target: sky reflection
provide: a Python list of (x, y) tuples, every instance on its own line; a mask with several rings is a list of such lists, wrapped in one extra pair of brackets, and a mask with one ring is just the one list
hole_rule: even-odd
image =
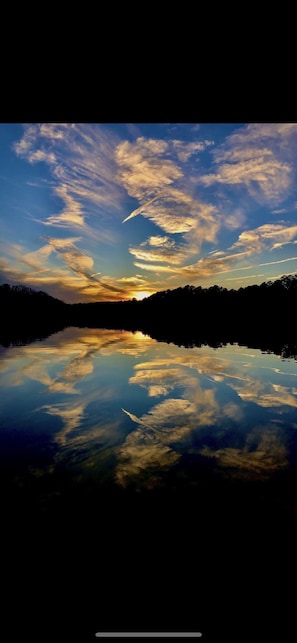
[(150, 489), (167, 484), (169, 471), (177, 479), (182, 474), (191, 485), (191, 475), (187, 469), (187, 457), (200, 457), (218, 476), (251, 479), (266, 479), (291, 466), (294, 461), (297, 423), (297, 365), (295, 360), (283, 360), (278, 356), (234, 345), (217, 348), (205, 346), (190, 349), (156, 341), (140, 333), (95, 329), (69, 328), (42, 341), (23, 346), (9, 347), (2, 352), (0, 364), (1, 400), (1, 445), (5, 447), (8, 435), (13, 436), (15, 431), (23, 435), (21, 443), (16, 439), (10, 458), (22, 459), (23, 441), (34, 435), (34, 467), (30, 461), (30, 445), (26, 451), (22, 467), (39, 478), (43, 467), (36, 465), (36, 450), (45, 440), (51, 451), (51, 460), (42, 472), (54, 476), (56, 468), (62, 466), (78, 483), (86, 475), (94, 477), (97, 485), (106, 484), (123, 488)]

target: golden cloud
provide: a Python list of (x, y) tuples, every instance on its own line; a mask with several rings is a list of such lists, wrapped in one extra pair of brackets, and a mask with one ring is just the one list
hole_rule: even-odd
[(201, 141), (196, 141), (188, 143), (180, 140), (172, 139), (171, 144), (176, 152), (179, 160), (185, 163), (193, 155), (203, 151), (209, 146), (213, 145), (215, 142), (207, 140)]
[(120, 143), (117, 148), (115, 154), (119, 169), (119, 174), (122, 182), (131, 197), (143, 199), (141, 198), (147, 194), (149, 190), (162, 190), (164, 186), (169, 185), (176, 179), (182, 177), (183, 173), (172, 161), (163, 155), (168, 146), (167, 142), (154, 139), (146, 139), (140, 136), (133, 144), (126, 141)]
[(297, 234), (297, 225), (291, 225), (291, 226), (280, 224), (265, 224), (254, 229), (243, 231), (239, 236), (237, 241), (231, 246), (230, 250), (244, 247), (247, 253), (259, 253), (265, 246), (269, 245), (274, 246), (275, 242), (291, 241)]
[(285, 196), (293, 180), (293, 170), (290, 160), (290, 152), (288, 140), (292, 146), (292, 135), (297, 133), (296, 124), (249, 124), (227, 138), (224, 146), (214, 152), (214, 160), (218, 167), (218, 171), (201, 177), (201, 181), (206, 187), (215, 183), (238, 185), (245, 185), (252, 196), (261, 202), (266, 201), (280, 202)]
[(84, 217), (82, 213), (83, 212), (81, 204), (77, 201), (68, 193), (68, 189), (64, 184), (55, 188), (55, 192), (65, 203), (65, 208), (60, 214), (54, 215), (49, 216), (44, 222), (45, 224), (65, 227), (72, 226), (84, 226)]
[(176, 386), (182, 378), (183, 374), (179, 368), (154, 368), (154, 364), (151, 364), (151, 368), (141, 369), (137, 366), (135, 375), (129, 378), (129, 383), (141, 386), (148, 389), (149, 396), (159, 395), (162, 390), (162, 394), (166, 394)]
[(216, 460), (219, 467), (228, 470), (228, 476), (252, 479), (267, 479), (276, 471), (287, 467), (287, 451), (277, 428), (273, 425), (257, 426), (248, 436), (244, 448), (239, 448), (227, 447), (214, 450), (207, 447), (201, 448), (201, 454)]

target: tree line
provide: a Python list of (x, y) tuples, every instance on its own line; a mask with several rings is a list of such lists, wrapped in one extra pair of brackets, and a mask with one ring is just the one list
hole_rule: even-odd
[(289, 350), (288, 346), (294, 346), (297, 342), (296, 319), (297, 287), (297, 275), (285, 275), (279, 279), (245, 287), (241, 287), (237, 290), (224, 288), (216, 285), (206, 288), (187, 285), (176, 289), (160, 291), (140, 301), (135, 299), (117, 302), (102, 302), (67, 304), (41, 291), (36, 291), (25, 286), (10, 286), (6, 284), (0, 286), (0, 303), (2, 312), (0, 330), (0, 338), (8, 340), (15, 334), (22, 342), (25, 336), (46, 336), (67, 326), (84, 326), (141, 331), (157, 339), (187, 346), (206, 344), (216, 345), (233, 342), (262, 347), (274, 346), (279, 352)]

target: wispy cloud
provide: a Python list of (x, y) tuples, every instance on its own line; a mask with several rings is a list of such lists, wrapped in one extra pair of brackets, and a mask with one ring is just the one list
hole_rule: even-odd
[(83, 226), (85, 222), (83, 214), (83, 209), (80, 203), (73, 198), (67, 191), (67, 188), (64, 184), (59, 187), (55, 188), (56, 195), (60, 197), (65, 203), (65, 207), (61, 213), (54, 215), (49, 216), (46, 220), (42, 221), (46, 225), (53, 225), (63, 227)]
[[(0, 270), (4, 279), (14, 283), (28, 283), (35, 287), (46, 288), (50, 294), (53, 287), (56, 296), (63, 297), (66, 293), (68, 301), (75, 301), (79, 298), (93, 300), (104, 298), (119, 300), (130, 296), (132, 284), (109, 276), (97, 276), (101, 273), (94, 272), (94, 259), (81, 251), (75, 244), (80, 239), (76, 237), (61, 238), (43, 236), (47, 243), (39, 249), (30, 253), (25, 252), (23, 248), (14, 244), (6, 248), (7, 253), (13, 258), (13, 262), (6, 258), (0, 259)], [(143, 281), (134, 279), (133, 284), (135, 290), (143, 286)], [(54, 260), (50, 263), (46, 262), (54, 255)], [(62, 260), (62, 265), (57, 264), (58, 259)], [(27, 267), (34, 269), (28, 271)]]
[(188, 143), (180, 140), (173, 139), (171, 143), (177, 154), (178, 159), (183, 162), (188, 161), (191, 156), (200, 152), (204, 151), (208, 146), (212, 146), (214, 143), (214, 141), (207, 140), (201, 141), (197, 141)]
[[(129, 194), (140, 201), (140, 206), (131, 212), (124, 222), (140, 214), (153, 222), (166, 233), (177, 234), (197, 230), (197, 237), (201, 244), (204, 238), (213, 240), (219, 227), (219, 222), (215, 220), (216, 208), (193, 196), (194, 188), (191, 176), (185, 180), (185, 163), (193, 154), (203, 151), (212, 142), (208, 141), (198, 141), (191, 143), (187, 143), (177, 140), (162, 141), (140, 137), (134, 143), (124, 142), (119, 145), (116, 153), (120, 177)], [(176, 156), (176, 161), (168, 156), (174, 152)]]
[(225, 251), (216, 251), (209, 256), (203, 257), (196, 262), (192, 264), (185, 265), (180, 268), (180, 274), (185, 277), (200, 278), (205, 278), (226, 273), (236, 269), (236, 271), (248, 270), (258, 267), (265, 266), (297, 260), (295, 256), (279, 260), (266, 262), (251, 263), (250, 258), (259, 254), (264, 250), (272, 250), (277, 248), (279, 244), (292, 242), (297, 235), (297, 226), (293, 225), (291, 226), (284, 224), (266, 224), (257, 228), (243, 231), (239, 236), (236, 242)]
[(88, 203), (88, 218), (92, 210), (92, 226), (101, 228), (102, 220), (119, 210), (124, 193), (115, 177), (117, 168), (114, 157), (114, 150), (118, 140), (115, 134), (90, 124), (49, 124), (26, 125), (23, 138), (15, 144), (14, 148), (17, 154), (31, 163), (43, 161), (48, 163), (52, 178), (52, 188), (55, 194), (64, 202), (65, 206), (61, 213), (54, 213), (42, 220), (44, 224), (65, 227), (81, 226), (86, 225), (84, 207)]
[(66, 444), (68, 434), (70, 433), (79, 427), (83, 419), (85, 410), (85, 402), (80, 402), (77, 404), (71, 404), (65, 402), (58, 405), (44, 405), (43, 409), (50, 415), (56, 416), (62, 419), (64, 425), (64, 429), (56, 436), (56, 440), (61, 444)]
[(92, 272), (94, 263), (93, 259), (79, 250), (71, 240), (47, 237), (48, 244), (57, 254), (61, 256), (66, 265), (74, 272), (80, 276), (90, 279), (92, 278)]
[(148, 365), (151, 367), (143, 369), (139, 368), (138, 367), (134, 376), (130, 377), (129, 382), (130, 384), (134, 384), (142, 387), (147, 388), (149, 397), (152, 397), (162, 395), (166, 395), (175, 388), (180, 379), (181, 375), (180, 368), (156, 368), (154, 363)]
[(266, 224), (252, 230), (246, 230), (241, 233), (240, 234), (237, 241), (231, 246), (230, 250), (236, 249), (244, 249), (246, 253), (252, 254), (261, 252), (264, 247), (273, 248), (276, 242), (292, 241), (297, 235), (297, 225), (290, 225), (279, 223), (281, 224)]
[(183, 176), (182, 170), (170, 159), (164, 156), (168, 149), (168, 142), (164, 140), (148, 139), (140, 137), (133, 143), (126, 141), (119, 144), (116, 151), (116, 159), (118, 164), (120, 177), (128, 192), (131, 196), (140, 200), (151, 195), (149, 200), (166, 186), (172, 185), (175, 180)]
[[(190, 159), (190, 150), (200, 152), (206, 149), (206, 142), (197, 142), (194, 147), (186, 147), (181, 140), (159, 141), (139, 138), (133, 143), (124, 142), (117, 148), (118, 162), (122, 170), (121, 178), (131, 195), (142, 203), (124, 221), (128, 220), (140, 214), (149, 219), (167, 234), (182, 235), (182, 242), (178, 243), (167, 237), (162, 249), (153, 247), (149, 238), (138, 246), (130, 246), (129, 252), (135, 257), (135, 266), (147, 271), (174, 274), (176, 265), (181, 266), (181, 275), (205, 278), (228, 271), (239, 258), (238, 250), (242, 251), (241, 259), (260, 252), (265, 249), (273, 249), (277, 243), (285, 243), (296, 236), (296, 226), (268, 223), (240, 233), (237, 241), (221, 254), (221, 259), (211, 262), (208, 257), (203, 257), (193, 264), (188, 263), (192, 255), (199, 253), (204, 242), (215, 243), (223, 226), (230, 229), (237, 229), (245, 222), (245, 215), (242, 209), (221, 211), (213, 204), (204, 202), (193, 195), (190, 179), (185, 183), (183, 161)], [(292, 182), (292, 166), (287, 157), (286, 138), (297, 130), (292, 127), (264, 127), (259, 126), (247, 126), (226, 140), (225, 144), (213, 151), (215, 164), (220, 167), (220, 172), (209, 175), (201, 175), (199, 180), (206, 185), (222, 183), (243, 185), (252, 194), (259, 193), (269, 200), (281, 200), (287, 192)], [(185, 154), (177, 154), (176, 164), (165, 158), (174, 147), (176, 151), (183, 149)]]
[(148, 240), (141, 243), (138, 248), (133, 246), (129, 248), (130, 253), (139, 261), (156, 263), (154, 262), (166, 262), (174, 265), (182, 264), (188, 256), (189, 252), (186, 246), (177, 245), (174, 239), (170, 239), (166, 236), (151, 236)]
[(214, 450), (206, 446), (201, 450), (201, 454), (205, 456), (214, 458), (219, 466), (228, 470), (228, 475), (238, 478), (259, 479), (267, 479), (274, 472), (287, 467), (287, 451), (285, 446), (282, 441), (281, 436), (278, 430), (274, 425), (266, 426), (255, 428), (254, 435), (250, 434), (244, 448), (229, 447), (221, 448)]
[(224, 144), (213, 151), (214, 161), (218, 171), (203, 175), (200, 180), (204, 185), (209, 186), (216, 184), (239, 185), (244, 185), (250, 194), (257, 200), (263, 202), (280, 203), (287, 193), (294, 180), (294, 173), (291, 161), (292, 141), (295, 140), (295, 151), (297, 143), (297, 127), (296, 123), (282, 124), (250, 124), (241, 128), (227, 138)]

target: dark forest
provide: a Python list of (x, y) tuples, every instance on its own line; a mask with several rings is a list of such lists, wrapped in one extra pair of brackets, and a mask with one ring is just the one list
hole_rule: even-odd
[(188, 347), (206, 344), (216, 347), (232, 342), (276, 353), (284, 357), (297, 357), (296, 305), (297, 301), (297, 275), (286, 275), (275, 281), (230, 290), (215, 285), (209, 288), (196, 287), (188, 285), (172, 290), (160, 291), (140, 301), (135, 299), (117, 302), (103, 302), (68, 304), (41, 291), (36, 291), (23, 285), (13, 286), (6, 284), (0, 286), (0, 302), (2, 311), (0, 329), (0, 343), (5, 346), (30, 342), (35, 339), (41, 339), (68, 326), (118, 329), (119, 330), (141, 331), (160, 341), (170, 342)]

